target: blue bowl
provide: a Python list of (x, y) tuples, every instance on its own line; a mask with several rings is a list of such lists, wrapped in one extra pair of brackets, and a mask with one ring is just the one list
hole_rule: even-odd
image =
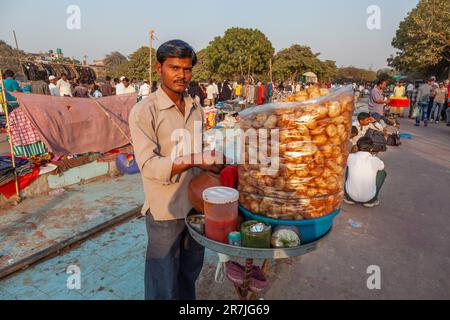
[(273, 219), (258, 215), (252, 213), (240, 205), (239, 204), (239, 208), (244, 215), (246, 220), (255, 220), (263, 222), (270, 224), (274, 228), (280, 225), (286, 225), (293, 226), (297, 227), (300, 233), (301, 243), (305, 244), (313, 242), (319, 239), (325, 235), (331, 228), (333, 224), (334, 218), (339, 214), (341, 210), (339, 209), (325, 216), (318, 218), (314, 219), (300, 220), (279, 220)]
[(401, 137), (399, 138), (406, 139), (410, 139), (413, 137), (411, 136), (413, 135), (404, 133), (399, 135)]

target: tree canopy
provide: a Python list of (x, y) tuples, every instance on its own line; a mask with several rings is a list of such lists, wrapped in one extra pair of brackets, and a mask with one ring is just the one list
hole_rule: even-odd
[[(128, 78), (147, 79), (149, 78), (148, 71), (149, 73), (149, 47), (145, 47), (143, 46), (131, 54), (127, 58), (118, 52), (114, 52), (109, 55), (105, 58), (105, 63), (107, 70), (107, 74), (113, 77), (127, 76)], [(156, 68), (152, 68), (152, 79), (156, 80), (157, 78)], [(155, 49), (152, 49), (152, 55), (153, 63), (157, 62), (156, 61), (156, 53)]]
[(117, 51), (115, 51), (106, 55), (105, 59), (104, 57), (104, 62), (106, 69), (108, 75), (115, 76), (118, 71), (120, 65), (121, 65), (125, 64), (128, 60), (124, 55)]
[(391, 56), (388, 60), (389, 65), (403, 72), (419, 72), (424, 75), (435, 74), (443, 74), (445, 69), (449, 69), (450, 61), (450, 2), (447, 0), (420, 0), (418, 4), (400, 24), (391, 45), (399, 50), (395, 56)]
[(370, 82), (375, 81), (377, 78), (377, 74), (375, 71), (358, 68), (350, 66), (351, 67), (346, 67), (340, 68), (337, 70), (336, 77), (335, 75), (336, 80), (342, 81), (359, 82), (359, 81)]
[(235, 77), (241, 74), (247, 74), (249, 69), (253, 74), (263, 74), (269, 72), (269, 62), (274, 54), (274, 49), (271, 42), (262, 32), (257, 29), (237, 28), (231, 28), (226, 30), (223, 37), (216, 37), (208, 46), (205, 50), (206, 62), (211, 73), (224, 77)]

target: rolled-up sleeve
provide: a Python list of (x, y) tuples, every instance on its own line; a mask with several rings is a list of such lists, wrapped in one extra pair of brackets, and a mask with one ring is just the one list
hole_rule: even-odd
[(157, 140), (154, 125), (154, 120), (150, 113), (151, 112), (144, 112), (145, 110), (143, 106), (135, 106), (130, 115), (129, 119), (129, 123), (133, 146), (137, 162), (142, 175), (146, 178), (156, 180), (165, 185), (173, 184), (172, 173), (173, 161), (170, 156), (165, 157), (160, 154), (160, 147)]

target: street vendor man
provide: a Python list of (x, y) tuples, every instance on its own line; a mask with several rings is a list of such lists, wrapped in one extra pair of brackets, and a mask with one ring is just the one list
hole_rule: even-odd
[(130, 112), (129, 123), (135, 155), (141, 173), (145, 195), (145, 201), (142, 212), (146, 217), (148, 240), (145, 267), (145, 300), (192, 300), (196, 299), (195, 283), (201, 271), (204, 258), (204, 249), (190, 235), (185, 225), (184, 219), (193, 207), (188, 198), (188, 188), (190, 181), (204, 170), (217, 171), (219, 166), (213, 164), (216, 155), (205, 151), (195, 152), (174, 156), (173, 151), (177, 144), (173, 137), (174, 130), (184, 132), (194, 140), (194, 127), (200, 125), (200, 135), (203, 131), (203, 111), (186, 92), (192, 77), (192, 69), (197, 61), (196, 53), (190, 45), (180, 40), (172, 40), (161, 45), (157, 51), (156, 69), (161, 81), (160, 87), (146, 99), (135, 105)]

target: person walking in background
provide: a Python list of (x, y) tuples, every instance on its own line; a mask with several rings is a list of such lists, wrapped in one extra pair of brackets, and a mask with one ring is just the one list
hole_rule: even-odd
[(190, 83), (188, 90), (189, 95), (190, 95), (193, 100), (197, 105), (201, 106), (200, 94), (200, 90), (199, 85), (197, 82), (194, 81)]
[(51, 95), (48, 84), (44, 81), (42, 80), (38, 80), (36, 81), (32, 81), (32, 85), (31, 83), (32, 89), (32, 93), (35, 94), (47, 95)]
[(150, 90), (152, 89), (149, 84), (149, 82), (148, 80), (144, 80), (144, 82), (140, 87), (138, 93), (138, 97), (139, 95), (140, 99), (144, 99), (148, 98), (148, 97), (152, 91)]
[(97, 84), (93, 84), (92, 88), (92, 92), (91, 96), (94, 98), (101, 98), (102, 96), (102, 92), (101, 94), (100, 88)]
[[(213, 78), (213, 83), (212, 83), (214, 87), (215, 91), (214, 96), (215, 104), (218, 100), (219, 102), (219, 96), (221, 89), (221, 85), (219, 82), (219, 86)], [(220, 84), (220, 89), (219, 87)]]
[(61, 96), (60, 91), (58, 89), (57, 84), (56, 86), (57, 81), (55, 76), (51, 75), (49, 78), (49, 86), (50, 94), (53, 96)]
[(100, 91), (103, 97), (105, 97), (113, 95), (113, 88), (111, 84), (111, 77), (107, 76), (106, 75), (105, 81), (106, 82), (102, 84), (100, 88)]
[(232, 89), (230, 85), (228, 80), (225, 80), (222, 85), (222, 89), (220, 93), (220, 100), (223, 101), (227, 101), (231, 99), (232, 93)]
[(153, 81), (152, 83), (151, 92), (152, 93), (157, 91), (158, 89), (158, 85), (157, 81)]
[(416, 120), (415, 126), (420, 126), (420, 122), (423, 120), (425, 128), (428, 124), (428, 108), (430, 100), (430, 97), (431, 87), (428, 80), (425, 80), (424, 84), (419, 88), (416, 102), (415, 107), (419, 109), (419, 114), (417, 115)]
[(450, 123), (450, 80), (446, 80), (444, 84), (444, 85), (447, 89), (447, 97), (445, 105), (445, 110), (443, 113), (445, 114), (446, 122), (449, 127)]
[(120, 94), (119, 92), (118, 95), (123, 94), (137, 93), (134, 87), (131, 84), (128, 78), (123, 78), (122, 83), (124, 87), (123, 91), (122, 89)]
[(402, 81), (399, 81), (397, 85), (394, 89), (394, 97), (405, 97), (406, 95), (406, 90), (405, 86), (404, 86)]
[(418, 90), (419, 87), (418, 84), (415, 84), (411, 93), (411, 96), (409, 97), (410, 101), (410, 105), (408, 115), (409, 118), (412, 118), (413, 110), (417, 100)]
[(436, 81), (436, 77), (432, 76), (434, 77), (431, 77), (429, 82), (430, 88), (430, 94), (427, 112), (428, 121), (430, 121), (434, 104), (434, 100), (436, 93), (436, 89), (438, 88), (438, 84)]
[(124, 90), (125, 92), (125, 87), (123, 82), (126, 77), (124, 76), (123, 75), (120, 79), (119, 78), (120, 82), (116, 84), (115, 89), (116, 89), (115, 92), (116, 90), (115, 94), (117, 95), (120, 95), (125, 93)]
[(435, 123), (437, 124), (440, 122), (441, 114), (445, 102), (448, 94), (448, 90), (447, 89), (444, 85), (445, 84), (441, 82), (436, 90), (435, 89), (436, 94), (435, 94), (433, 107), (431, 111)]
[(60, 93), (61, 96), (67, 96), (71, 97), (72, 95), (71, 85), (69, 81), (67, 80), (67, 76), (64, 72), (56, 83), (56, 87)]
[(87, 87), (87, 81), (85, 80), (81, 80), (79, 85), (76, 86), (72, 94), (74, 96), (72, 97), (85, 98), (89, 98), (89, 93)]
[(205, 105), (210, 106), (211, 106), (215, 105), (215, 101), (216, 89), (214, 85), (213, 80), (210, 80), (209, 83), (208, 87), (206, 89), (206, 94), (207, 96)]
[(139, 86), (137, 82), (136, 78), (132, 78), (130, 83), (130, 87), (131, 86), (133, 87), (135, 91), (133, 92), (139, 92), (140, 87)]

